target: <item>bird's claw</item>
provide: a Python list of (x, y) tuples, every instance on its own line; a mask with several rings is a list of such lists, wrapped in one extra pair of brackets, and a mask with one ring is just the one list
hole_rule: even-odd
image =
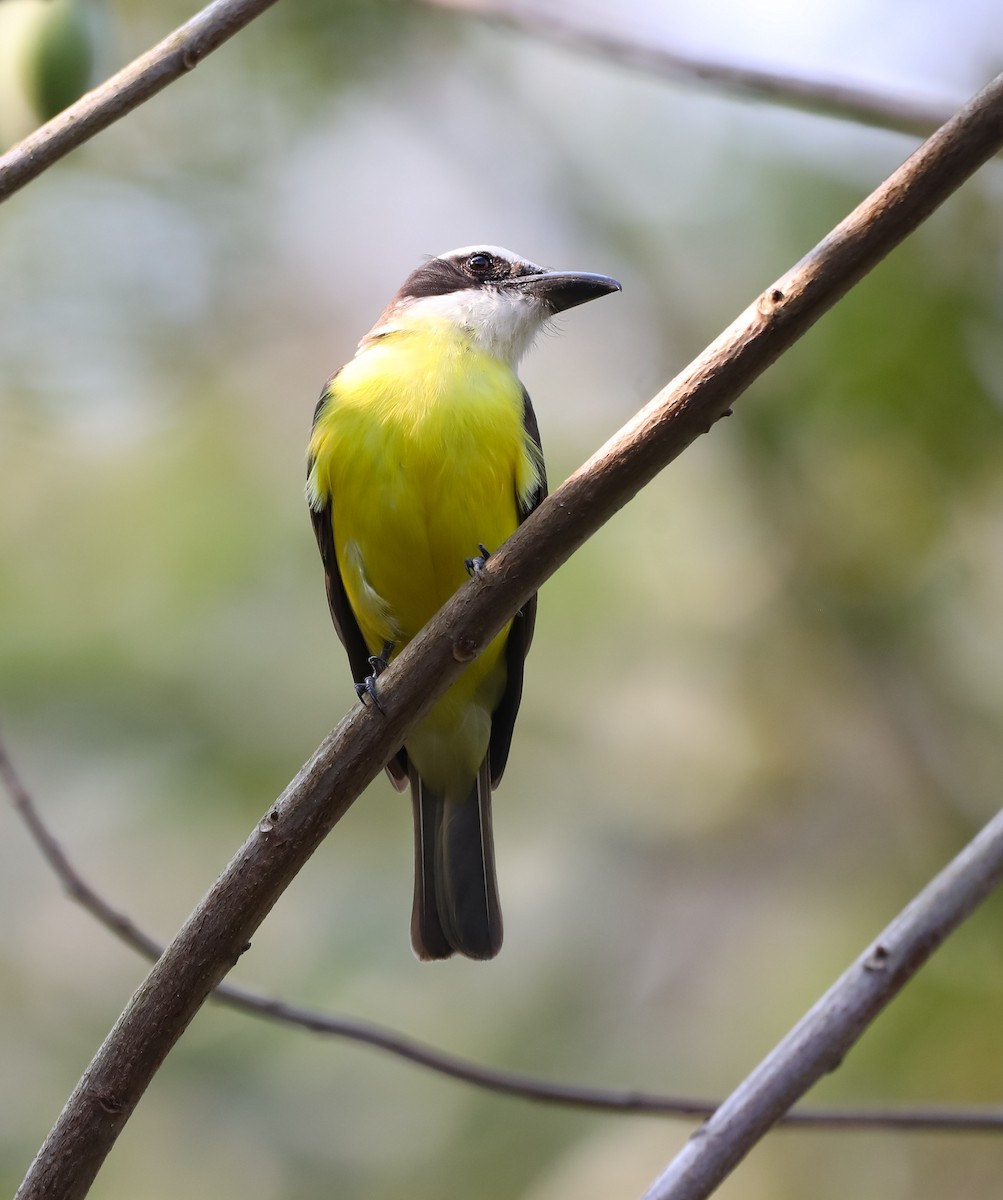
[(364, 705), (368, 697), (376, 708), (382, 713), (384, 712), (382, 705), (378, 697), (377, 690), (377, 679), (375, 675), (368, 675), (362, 682), (355, 684), (355, 689), (358, 696)]
[(377, 689), (377, 681), (380, 674), (387, 669), (389, 662), (389, 655), (393, 648), (393, 643), (384, 646), (382, 653), (378, 655), (370, 656), (368, 660), (372, 673), (354, 686), (360, 700), (365, 705), (367, 697), (380, 712), (384, 713), (383, 707), (379, 699)]
[(487, 548), (482, 544), (478, 544), (478, 548), (481, 553), (477, 556), (465, 559), (464, 564), (467, 571), (468, 575), (480, 578), (490, 554)]

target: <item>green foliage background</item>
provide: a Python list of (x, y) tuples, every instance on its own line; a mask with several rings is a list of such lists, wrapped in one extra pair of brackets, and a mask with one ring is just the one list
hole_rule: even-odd
[[(316, 395), (420, 255), (479, 240), (503, 244), (552, 265), (612, 273), (625, 293), (569, 315), (525, 363), (556, 483), (911, 151), (907, 139), (694, 93), (407, 5), (281, 3), (201, 68), (6, 203), (0, 211), (0, 713), (8, 746), (62, 842), (89, 879), (151, 931), (168, 938), (302, 761), (354, 700), (346, 664), (330, 624), (302, 490), (305, 440)], [(727, 1092), (998, 804), (1003, 720), (1003, 398), (1001, 173), (994, 163), (830, 315), (719, 424), (577, 555), (545, 589), (512, 760), (495, 808), (507, 945), (495, 963), (419, 966), (408, 951), (411, 857), (408, 803), (378, 779), (278, 905), (235, 977), (290, 1000), (385, 1023), (486, 1063), (563, 1080), (713, 1095)], [(167, 1061), (93, 1188), (97, 1200), (391, 1198), (573, 1200), (638, 1195), (688, 1134), (681, 1123), (569, 1113), (476, 1093), (391, 1059), (208, 1007)], [(0, 813), (0, 1063), (0, 1188), (13, 1192), (40, 1140), (145, 968), (62, 896), (11, 813)], [(1000, 1101), (1003, 908), (994, 900), (943, 950), (813, 1099), (834, 1103)], [(719, 1193), (728, 1200), (918, 1200), (995, 1195), (1003, 1165), (1000, 1142), (973, 1136), (780, 1133), (763, 1145)], [(109, 4), (104, 57), (124, 62), (189, 14), (182, 5)], [(975, 90), (986, 74), (963, 36), (944, 48), (943, 89)]]

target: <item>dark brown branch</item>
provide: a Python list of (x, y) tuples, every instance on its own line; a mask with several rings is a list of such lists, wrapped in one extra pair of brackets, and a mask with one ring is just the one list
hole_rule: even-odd
[(204, 58), (273, 4), (277, 0), (215, 0), (211, 4), (147, 52), (35, 131), (0, 157), (0, 203), (60, 159), (198, 65)]
[[(439, 1050), (386, 1027), (307, 1009), (224, 982), (211, 995), (213, 1001), (241, 1012), (313, 1032), (374, 1047), (448, 1077), (499, 1093), (523, 1099), (594, 1111), (692, 1118), (708, 1117), (717, 1109), (719, 1102), (626, 1089), (595, 1088), (560, 1084), (480, 1065)], [(128, 917), (114, 908), (85, 881), (49, 830), (15, 768), (0, 735), (0, 781), (39, 850), (72, 899), (131, 948), (156, 961), (163, 949)], [(883, 1129), (910, 1131), (1003, 1132), (1003, 1111), (984, 1109), (913, 1107), (830, 1110), (814, 1109), (785, 1114), (780, 1123), (798, 1128)]]
[(964, 108), (794, 268), (763, 294), (697, 359), (530, 516), (489, 561), (482, 575), (461, 589), (381, 677), (385, 713), (359, 706), (337, 726), (261, 821), (140, 986), (75, 1089), (17, 1193), (19, 1200), (74, 1200), (85, 1195), (101, 1163), (165, 1057), (204, 1001), (241, 955), (275, 901), (338, 820), (403, 741), (412, 727), (523, 603), (605, 521), (724, 413), (750, 384), (848, 290), (1003, 145), (1003, 75)]
[(633, 40), (606, 29), (588, 28), (569, 19), (566, 8), (558, 16), (538, 4), (513, 3), (508, 0), (419, 0), (425, 5), (478, 17), (490, 23), (514, 29), (646, 74), (687, 82), (698, 82), (739, 96), (924, 138), (948, 119), (953, 109), (877, 90), (696, 57)]

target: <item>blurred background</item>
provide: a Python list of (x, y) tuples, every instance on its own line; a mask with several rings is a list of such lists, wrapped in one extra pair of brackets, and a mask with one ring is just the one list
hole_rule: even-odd
[[(663, 82), (417, 3), (280, 3), (181, 81), (17, 194), (0, 209), (0, 719), (8, 748), (53, 829), (86, 877), (158, 937), (169, 938), (312, 749), (355, 701), (346, 661), (331, 627), (303, 492), (305, 442), (318, 392), (421, 256), (484, 240), (556, 267), (612, 273), (625, 292), (567, 315), (524, 363), (556, 485), (914, 149), (910, 138)], [(495, 807), (506, 944), (496, 962), (418, 965), (408, 947), (412, 860), (409, 803), (378, 778), (279, 902), (234, 977), (297, 1003), (375, 1021), (495, 1066), (573, 1082), (720, 1096), (737, 1083), (881, 928), (998, 806), (1003, 754), (1003, 174), (994, 162), (876, 271), (545, 587), (511, 761)], [(92, 1190), (101, 1199), (363, 1200), (585, 1200), (638, 1196), (688, 1135), (686, 1123), (560, 1111), (476, 1092), (385, 1056), (208, 1006), (166, 1062)], [(0, 809), (0, 1107), (0, 1187), (9, 1193), (146, 966), (66, 899), (10, 810)], [(616, 5), (616, 32), (695, 54), (865, 85), (946, 103), (963, 100), (1003, 65), (1003, 32), (991, 0), (633, 4)], [(994, 899), (965, 926), (810, 1099), (833, 1104), (1001, 1102), (1003, 903)], [(976, 1135), (779, 1132), (765, 1141), (719, 1192), (730, 1200), (982, 1198), (999, 1191), (1003, 1144)], [(0, 132), (8, 144), (85, 81), (103, 78), (192, 14), (177, 0), (62, 0), (64, 28), (48, 69), (4, 26)], [(545, 7), (567, 21), (612, 22), (612, 10), (596, 2)]]

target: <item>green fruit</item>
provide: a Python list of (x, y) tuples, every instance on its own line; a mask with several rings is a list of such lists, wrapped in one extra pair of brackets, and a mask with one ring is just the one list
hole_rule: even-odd
[(81, 0), (35, 0), (38, 12), (22, 47), (21, 58), (22, 83), (29, 101), (41, 120), (48, 120), (81, 96), (90, 85), (94, 63), (94, 52), (92, 32), (85, 7)]

